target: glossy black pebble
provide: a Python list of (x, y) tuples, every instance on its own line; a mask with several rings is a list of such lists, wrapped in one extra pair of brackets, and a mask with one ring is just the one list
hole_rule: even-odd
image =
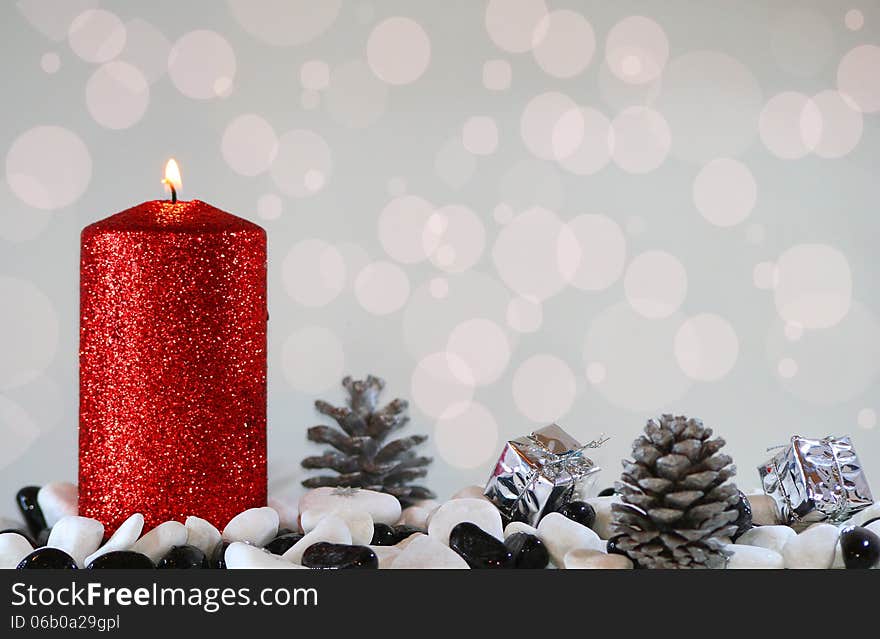
[(375, 553), (367, 547), (319, 542), (307, 548), (302, 557), (302, 565), (309, 568), (320, 569), (378, 569), (378, 559)]
[(606, 488), (599, 492), (597, 496), (601, 497), (612, 496), (616, 493), (615, 492), (614, 488)]
[(36, 538), (36, 547), (44, 547), (48, 543), (48, 539), (52, 529), (45, 528), (39, 532)]
[(847, 569), (868, 569), (876, 565), (880, 559), (880, 536), (861, 526), (856, 526), (842, 530), (840, 537), (840, 545), (844, 563)]
[(41, 548), (34, 551), (28, 555), (18, 564), (17, 569), (76, 569), (77, 566), (74, 560), (70, 555), (59, 549), (53, 548)]
[(750, 503), (745, 495), (740, 491), (738, 491), (739, 498), (735, 506), (735, 508), (738, 513), (737, 519), (732, 523), (737, 526), (737, 530), (734, 534), (733, 538), (734, 540), (753, 527), (752, 518), (752, 509)]
[(27, 486), (20, 489), (16, 495), (16, 502), (32, 536), (37, 537), (41, 530), (47, 528), (45, 518), (38, 504), (37, 497), (40, 487), (38, 486)]
[(504, 544), (511, 552), (513, 556), (513, 567), (519, 569), (545, 569), (549, 562), (549, 554), (543, 542), (537, 537), (527, 533), (521, 532), (515, 533), (506, 538)]
[(595, 509), (588, 503), (581, 501), (572, 501), (561, 507), (558, 512), (568, 518), (586, 527), (591, 528), (595, 522), (596, 516)]
[(220, 541), (211, 554), (209, 562), (212, 569), (226, 569), (225, 558), (225, 552), (230, 543), (227, 541)]
[(277, 555), (282, 555), (300, 540), (304, 535), (300, 533), (292, 532), (288, 532), (277, 536), (264, 547), (267, 550), (271, 553)]
[(512, 551), (502, 542), (471, 522), (463, 522), (456, 525), (450, 533), (449, 547), (461, 556), (472, 569), (512, 568), (514, 563)]
[(209, 568), (210, 564), (204, 552), (200, 549), (191, 545), (180, 545), (178, 546), (173, 546), (159, 561), (156, 566), (159, 569), (198, 569)]
[(606, 546), (606, 552), (609, 554), (617, 554), (627, 556), (625, 552), (621, 550), (617, 547), (617, 543), (618, 537), (613, 537), (607, 541)]
[(374, 532), (370, 545), (381, 546), (390, 546), (396, 544), (399, 540), (394, 528), (386, 524), (380, 523), (374, 523)]
[(17, 534), (25, 538), (30, 544), (33, 549), (37, 547), (34, 540), (24, 531), (12, 528), (8, 529), (0, 530), (0, 535), (8, 533), (12, 533)]
[(396, 538), (395, 543), (399, 542), (416, 533), (425, 533), (426, 531), (412, 526), (402, 524), (393, 527)]
[(86, 568), (91, 570), (100, 569), (152, 569), (155, 567), (149, 557), (141, 553), (130, 551), (111, 551), (100, 556), (90, 563)]

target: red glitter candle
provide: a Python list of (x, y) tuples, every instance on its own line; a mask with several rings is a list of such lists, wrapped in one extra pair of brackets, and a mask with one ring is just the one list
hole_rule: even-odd
[(173, 175), (165, 182), (171, 185), (172, 201), (149, 201), (84, 228), (81, 239), (79, 514), (97, 519), (111, 532), (133, 512), (144, 513), (147, 527), (195, 514), (222, 528), (237, 512), (266, 503), (266, 236), (263, 228), (197, 200), (177, 202)]

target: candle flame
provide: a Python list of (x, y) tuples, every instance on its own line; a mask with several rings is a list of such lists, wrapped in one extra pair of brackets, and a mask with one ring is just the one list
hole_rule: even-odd
[(162, 182), (171, 190), (181, 190), (182, 182), (179, 168), (175, 158), (168, 159), (165, 169), (165, 176)]

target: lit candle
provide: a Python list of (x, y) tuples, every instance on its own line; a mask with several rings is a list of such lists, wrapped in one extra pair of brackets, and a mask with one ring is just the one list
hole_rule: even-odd
[(84, 228), (81, 239), (79, 514), (99, 519), (111, 532), (133, 512), (143, 512), (148, 526), (195, 514), (222, 528), (237, 512), (266, 503), (266, 236), (263, 228), (197, 200), (177, 201), (181, 180), (176, 162), (170, 160), (163, 181), (170, 191), (170, 200), (146, 202)]

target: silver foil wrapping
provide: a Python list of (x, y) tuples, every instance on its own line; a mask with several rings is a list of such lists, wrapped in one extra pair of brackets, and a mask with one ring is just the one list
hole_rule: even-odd
[(758, 468), (764, 492), (775, 501), (783, 521), (795, 526), (806, 525), (819, 521), (839, 522), (846, 519), (874, 502), (860, 462), (849, 436), (814, 439), (793, 435), (791, 443)]
[(602, 440), (584, 446), (559, 427), (554, 424), (527, 435), (507, 442), (483, 492), (509, 519), (536, 525), (543, 515), (556, 510), (569, 501), (580, 483), (587, 477), (599, 471), (591, 459), (584, 455), (584, 449), (601, 446)]

